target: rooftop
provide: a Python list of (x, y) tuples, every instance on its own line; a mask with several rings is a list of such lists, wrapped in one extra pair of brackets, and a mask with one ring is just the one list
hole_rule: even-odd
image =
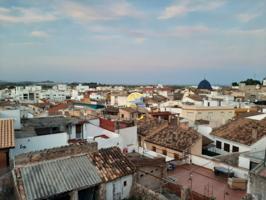
[(186, 129), (179, 127), (175, 125), (169, 125), (160, 131), (148, 137), (146, 140), (148, 142), (162, 146), (179, 151), (183, 151), (186, 150), (196, 142), (200, 137), (199, 133), (193, 129), (191, 128)]
[(139, 120), (137, 123), (138, 130), (137, 128), (138, 135), (139, 134), (143, 136), (147, 136), (156, 132), (160, 130), (168, 125), (168, 122), (164, 120), (160, 120), (147, 118), (142, 119), (144, 120)]
[(68, 156), (71, 156), (79, 154), (86, 154), (97, 150), (97, 144), (96, 142), (92, 142), (88, 143), (89, 142), (76, 142), (76, 143), (65, 146), (48, 149), (41, 150), (18, 155), (15, 159), (15, 163), (18, 167), (18, 165), (23, 165), (30, 164), (43, 161), (48, 160), (56, 159)]
[(125, 108), (121, 108), (119, 109), (130, 113), (137, 113), (138, 112), (137, 109), (135, 109), (131, 107), (123, 107)]
[(138, 153), (129, 153), (128, 155), (127, 153), (127, 158), (132, 162), (134, 166), (138, 167), (149, 166), (155, 167), (156, 166), (164, 166), (166, 165), (166, 161), (164, 157), (159, 157), (151, 158)]
[(192, 94), (187, 97), (195, 101), (201, 101), (204, 99), (202, 97), (196, 94)]
[(81, 188), (88, 188), (96, 185), (101, 183), (101, 179), (95, 167), (90, 161), (86, 155), (70, 157), (59, 159), (40, 162), (36, 164), (23, 166), (14, 169), (15, 180), (18, 189), (22, 199), (32, 200), (35, 199), (41, 199), (45, 198), (66, 192)]
[(266, 135), (266, 118), (260, 121), (246, 118), (238, 118), (240, 119), (233, 120), (222, 126), (213, 130), (211, 134), (215, 136), (219, 137), (236, 142), (246, 145), (252, 145)]
[(101, 149), (96, 152), (90, 154), (92, 161), (101, 174), (101, 177), (104, 182), (108, 182), (124, 176), (132, 174), (136, 171), (134, 166), (126, 157), (121, 151), (118, 147), (109, 147), (111, 148)]
[(214, 196), (216, 200), (223, 200), (227, 199), (234, 200), (239, 200), (244, 196), (246, 192), (244, 191), (230, 189), (228, 185), (227, 184), (227, 179), (220, 176), (215, 176), (213, 171), (209, 169), (199, 166), (186, 164), (186, 165), (177, 166), (175, 170), (168, 172), (168, 176), (173, 178), (176, 179), (176, 183), (185, 187), (190, 188), (192, 184), (192, 190), (198, 193), (209, 197), (213, 195)]
[(12, 119), (0, 119), (0, 149), (16, 147), (15, 146), (14, 131), (14, 126), (13, 128), (14, 123)]

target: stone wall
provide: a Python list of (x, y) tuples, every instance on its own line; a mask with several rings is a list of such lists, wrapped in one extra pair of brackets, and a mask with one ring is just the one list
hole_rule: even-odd
[(133, 187), (133, 193), (132, 195), (137, 198), (141, 198), (143, 200), (167, 200), (167, 198), (160, 194), (148, 189), (143, 186), (139, 184), (135, 184)]

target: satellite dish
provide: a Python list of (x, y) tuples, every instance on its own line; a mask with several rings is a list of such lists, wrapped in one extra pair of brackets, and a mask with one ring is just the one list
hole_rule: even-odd
[(133, 107), (140, 106), (144, 105), (143, 100), (143, 95), (137, 92), (133, 92), (135, 93), (131, 93), (127, 98), (128, 105), (126, 106)]

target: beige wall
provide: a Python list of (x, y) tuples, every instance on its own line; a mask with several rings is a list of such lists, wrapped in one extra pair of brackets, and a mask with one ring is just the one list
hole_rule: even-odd
[(120, 119), (129, 120), (133, 120), (137, 119), (137, 113), (132, 113), (122, 109), (119, 109), (119, 117)]
[(193, 107), (189, 108), (183, 108), (180, 116), (190, 121), (192, 124), (197, 120), (201, 119), (210, 121), (210, 126), (213, 127), (218, 127), (224, 124), (235, 116), (235, 113), (234, 108), (229, 108), (215, 107), (211, 108), (207, 107)]
[[(179, 157), (181, 157), (183, 156), (183, 152), (178, 151), (173, 149), (171, 149), (158, 145), (150, 143), (146, 141), (145, 140), (146, 147), (147, 149), (152, 150), (153, 150), (153, 146), (154, 148), (155, 146), (157, 154), (158, 153), (163, 154), (163, 151), (166, 150), (167, 152), (167, 156), (172, 157), (170, 158), (175, 158), (175, 154), (179, 155)], [(202, 153), (202, 138), (200, 135), (200, 137), (191, 147), (189, 151), (191, 154), (196, 155), (201, 155)]]

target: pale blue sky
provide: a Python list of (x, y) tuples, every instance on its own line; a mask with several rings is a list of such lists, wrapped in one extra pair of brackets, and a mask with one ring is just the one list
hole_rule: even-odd
[(62, 0), (0, 0), (0, 80), (14, 81), (23, 80), (86, 81), (94, 81), (108, 83), (161, 83), (178, 84), (197, 83), (204, 77), (216, 84), (224, 84), (250, 77), (260, 79), (266, 76), (266, 0), (134, 0), (130, 1), (122, 0), (82, 0), (78, 1)]

